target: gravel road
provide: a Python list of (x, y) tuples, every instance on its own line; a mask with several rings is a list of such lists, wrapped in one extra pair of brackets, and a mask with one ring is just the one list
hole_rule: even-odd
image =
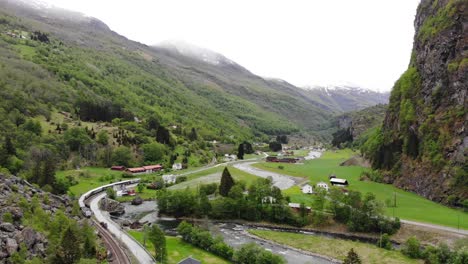
[(284, 190), (296, 185), (304, 180), (304, 178), (294, 177), (287, 175), (280, 174), (259, 169), (252, 166), (252, 165), (258, 162), (247, 162), (245, 163), (237, 163), (232, 166), (236, 168), (246, 172), (260, 177), (265, 178), (271, 177), (273, 181), (273, 185), (277, 187), (282, 190)]

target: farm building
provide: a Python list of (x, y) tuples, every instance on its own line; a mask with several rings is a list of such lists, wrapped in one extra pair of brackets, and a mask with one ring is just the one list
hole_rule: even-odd
[(126, 169), (125, 166), (113, 166), (109, 169), (113, 170), (118, 171), (124, 171)]
[(330, 179), (330, 181), (331, 185), (336, 186), (346, 186), (348, 185), (348, 181), (345, 179), (334, 178)]
[(133, 168), (127, 168), (126, 171), (130, 173), (135, 175), (140, 174), (147, 173), (147, 174), (159, 171), (162, 169), (162, 166), (158, 164), (159, 165), (150, 165), (141, 167)]
[(159, 164), (155, 165), (151, 165), (145, 166), (142, 167), (146, 170), (147, 173), (151, 173), (156, 172), (162, 170), (162, 166)]
[(175, 163), (172, 165), (172, 169), (175, 170), (181, 170), (182, 168), (182, 163)]
[(322, 188), (326, 190), (327, 192), (329, 189), (328, 183), (327, 185), (325, 182), (324, 182), (320, 182), (316, 184), (317, 188)]
[[(300, 203), (288, 203), (288, 206), (292, 209), (296, 211), (300, 211), (301, 205)], [(307, 206), (305, 207), (307, 211), (311, 211), (311, 207)]]
[(311, 185), (307, 184), (303, 186), (302, 187), (301, 189), (304, 194), (312, 194), (313, 192), (313, 187)]
[(142, 167), (139, 167), (135, 168), (127, 168), (126, 171), (132, 174), (139, 174), (146, 173), (146, 169)]

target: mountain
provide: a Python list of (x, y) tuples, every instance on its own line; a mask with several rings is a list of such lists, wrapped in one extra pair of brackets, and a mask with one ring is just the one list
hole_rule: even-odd
[[(45, 109), (37, 104), (54, 106), (52, 110), (72, 112), (77, 109), (77, 103), (85, 101), (93, 105), (109, 105), (118, 110), (118, 115), (110, 115), (106, 122), (114, 118), (143, 119), (155, 114), (163, 125), (173, 124), (186, 128), (197, 127), (205, 138), (229, 139), (266, 138), (270, 135), (283, 134), (305, 131), (320, 138), (323, 130), (330, 126), (328, 120), (332, 113), (319, 107), (312, 99), (303, 97), (302, 90), (288, 83), (278, 84), (255, 75), (241, 66), (219, 54), (199, 48), (168, 44), (155, 47), (150, 47), (127, 39), (110, 30), (102, 21), (73, 12), (52, 8), (27, 1), (1, 0), (2, 59), (10, 70), (14, 64), (22, 65), (17, 70), (35, 69), (28, 75), (33, 78), (43, 75), (47, 78), (43, 86), (37, 86), (39, 96), (32, 98), (25, 95), (29, 103), (26, 109), (17, 109), (21, 112), (29, 112), (32, 117)], [(50, 37), (50, 44), (12, 38), (5, 33), (24, 32), (27, 39), (35, 31), (43, 32)], [(5, 81), (16, 87), (18, 93), (28, 92), (6, 73)], [(195, 57), (201, 53), (205, 54), (203, 58)]]
[(338, 131), (333, 134), (333, 138), (332, 143), (335, 146), (342, 146), (348, 142), (354, 142), (354, 145), (360, 145), (364, 141), (366, 141), (369, 134), (377, 127), (382, 125), (387, 107), (387, 105), (379, 104), (374, 106), (368, 107), (364, 109), (343, 114), (336, 117), (336, 124)]
[(322, 108), (339, 113), (348, 112), (362, 109), (379, 104), (388, 104), (389, 94), (388, 92), (378, 92), (356, 86), (344, 85), (330, 85), (328, 86), (312, 86), (304, 87), (307, 96), (316, 100), (321, 103)]
[(389, 104), (382, 127), (364, 144), (363, 153), (373, 161), (373, 167), (381, 170), (387, 182), (393, 183), (397, 186), (409, 190), (436, 201), (459, 205), (468, 199), (468, 165), (467, 161), (468, 133), (468, 102), (467, 98), (468, 76), (468, 58), (467, 49), (468, 37), (466, 23), (467, 2), (455, 0), (422, 0), (419, 6), (415, 20), (416, 33), (414, 39), (413, 51), (408, 69), (395, 84), (391, 93)]

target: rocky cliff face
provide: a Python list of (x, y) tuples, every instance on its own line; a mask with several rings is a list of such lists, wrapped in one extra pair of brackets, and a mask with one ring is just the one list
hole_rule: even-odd
[(25, 255), (20, 255), (20, 258), (24, 257), (28, 259), (35, 257), (43, 258), (47, 256), (47, 251), (48, 241), (45, 235), (27, 226), (22, 222), (24, 213), (23, 205), (17, 197), (24, 197), (27, 204), (33, 203), (33, 197), (38, 197), (40, 201), (48, 200), (47, 204), (42, 202), (40, 205), (46, 214), (53, 214), (62, 207), (67, 207), (67, 212), (71, 212), (71, 205), (68, 199), (52, 195), (44, 192), (29, 185), (19, 178), (13, 176), (9, 177), (0, 174), (0, 264), (7, 263), (13, 263), (11, 257), (20, 250), (22, 244), (25, 248)]
[(387, 180), (402, 188), (410, 190), (433, 200), (458, 204), (468, 198), (467, 148), (468, 144), (467, 125), (468, 119), (467, 112), (468, 106), (467, 97), (468, 81), (468, 39), (467, 2), (460, 0), (421, 0), (415, 21), (416, 31), (411, 61), (408, 69), (395, 84), (391, 94), (389, 105), (380, 135), (373, 138), (375, 147), (366, 154), (373, 162), (373, 167), (384, 170)]

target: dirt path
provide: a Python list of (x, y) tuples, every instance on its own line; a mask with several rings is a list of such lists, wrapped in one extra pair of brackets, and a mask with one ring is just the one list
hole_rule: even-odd
[(282, 190), (287, 189), (304, 181), (304, 178), (295, 177), (287, 175), (280, 174), (273, 172), (262, 170), (254, 167), (251, 165), (258, 162), (248, 162), (244, 163), (237, 163), (232, 166), (243, 171), (260, 177), (265, 178), (271, 177), (273, 181), (273, 185), (277, 187)]

